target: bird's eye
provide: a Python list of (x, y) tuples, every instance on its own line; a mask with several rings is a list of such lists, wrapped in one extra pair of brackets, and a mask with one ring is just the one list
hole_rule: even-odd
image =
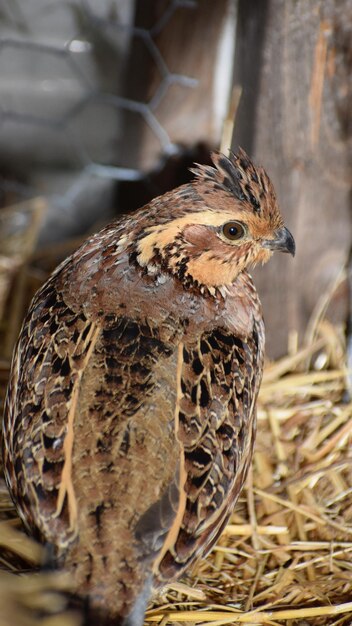
[(239, 222), (235, 221), (231, 221), (223, 225), (222, 230), (223, 235), (228, 239), (232, 241), (240, 239), (245, 233), (245, 229), (243, 225)]

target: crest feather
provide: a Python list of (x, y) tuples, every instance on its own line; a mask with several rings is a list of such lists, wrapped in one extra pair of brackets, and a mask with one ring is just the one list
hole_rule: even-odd
[(256, 167), (244, 150), (240, 147), (237, 153), (230, 153), (229, 158), (217, 151), (212, 152), (211, 157), (215, 167), (197, 164), (191, 171), (195, 174), (197, 181), (207, 181), (220, 186), (223, 190), (231, 193), (237, 200), (249, 203), (255, 212), (261, 213), (261, 204), (260, 199), (263, 194), (267, 193), (271, 184), (264, 170), (260, 167)]

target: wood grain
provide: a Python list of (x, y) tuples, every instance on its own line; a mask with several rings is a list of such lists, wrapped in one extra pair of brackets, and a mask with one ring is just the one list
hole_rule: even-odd
[[(262, 3), (240, 1), (235, 80), (243, 90), (235, 126), (234, 145), (240, 144), (266, 167), (275, 185), (286, 223), (293, 233), (297, 244), (297, 253), (294, 263), (289, 259), (278, 257), (264, 270), (257, 270), (255, 278), (263, 304), (267, 333), (267, 349), (272, 358), (284, 353), (287, 347), (287, 332), (297, 330), (302, 341), (308, 321), (324, 295), (335, 280), (348, 255), (351, 241), (351, 224), (350, 201), (352, 173), (352, 1), (346, 0), (337, 3), (332, 0), (316, 1), (271, 0)], [(343, 284), (333, 298), (329, 311), (334, 322), (344, 322), (348, 310), (348, 289)]]

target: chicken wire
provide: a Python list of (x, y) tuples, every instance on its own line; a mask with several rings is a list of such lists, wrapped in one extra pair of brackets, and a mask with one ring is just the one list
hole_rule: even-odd
[[(161, 15), (148, 29), (135, 25), (135, 2), (128, 0), (3, 0), (0, 15), (0, 201), (2, 206), (40, 194), (49, 198), (49, 210), (44, 231), (44, 239), (53, 240), (81, 231), (95, 221), (98, 206), (99, 217), (111, 207), (116, 181), (141, 179), (144, 173), (132, 166), (131, 146), (124, 144), (126, 124), (142, 123), (152, 132), (160, 147), (160, 154), (174, 154), (178, 149), (155, 115), (155, 110), (172, 85), (178, 84), (186, 89), (198, 87), (195, 77), (171, 73), (154, 40), (180, 8), (195, 12), (199, 4), (192, 0), (172, 0), (164, 5)], [(126, 96), (126, 68), (128, 57), (135, 46), (141, 46), (158, 73), (160, 83), (149, 100)]]

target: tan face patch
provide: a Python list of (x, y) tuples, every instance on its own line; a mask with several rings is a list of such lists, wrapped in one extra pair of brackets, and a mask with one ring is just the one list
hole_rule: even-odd
[(200, 284), (214, 287), (226, 284), (231, 284), (238, 273), (240, 265), (243, 270), (243, 263), (248, 259), (253, 243), (245, 239), (238, 240), (234, 242), (224, 240), (219, 236), (217, 232), (210, 229), (206, 226), (198, 224), (186, 227), (183, 232), (183, 237), (185, 241), (184, 249), (186, 257), (189, 259), (187, 263), (187, 273)]
[(207, 251), (197, 258), (191, 258), (187, 265), (187, 273), (200, 284), (206, 285), (208, 287), (215, 287), (223, 285), (228, 285), (232, 284), (238, 273), (239, 269), (239, 265), (237, 261), (237, 255), (230, 261), (223, 262), (221, 258), (215, 257), (212, 251)]

